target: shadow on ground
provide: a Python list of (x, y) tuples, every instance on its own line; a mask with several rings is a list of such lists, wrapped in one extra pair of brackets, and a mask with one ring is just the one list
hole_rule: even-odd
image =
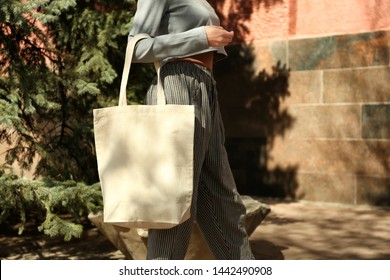
[[(271, 206), (271, 212), (249, 238), (256, 259), (261, 260), (384, 260), (390, 260), (390, 209), (374, 208), (363, 206), (348, 206), (303, 202), (292, 202), (269, 200), (262, 199), (261, 201)], [(81, 239), (75, 239), (70, 242), (65, 242), (60, 239), (43, 236), (39, 234), (31, 234), (18, 236), (14, 233), (0, 234), (0, 259), (9, 259), (124, 259), (123, 254), (119, 251), (93, 227), (86, 231)]]
[(62, 238), (53, 238), (40, 234), (29, 234), (20, 236), (14, 235), (0, 235), (0, 258), (5, 259), (20, 260), (24, 259), (41, 260), (57, 260), (61, 259), (66, 260), (99, 260), (124, 259), (123, 255), (103, 236), (99, 233), (97, 229), (90, 229), (79, 239), (74, 239), (69, 242), (65, 242)]
[(265, 240), (273, 245), (270, 251), (273, 255), (267, 259), (275, 259), (282, 254), (285, 259), (358, 260), (390, 260), (390, 254), (390, 213), (389, 209), (375, 208), (364, 206), (351, 206), (305, 202), (284, 202), (266, 201), (271, 207), (272, 211), (262, 224), (251, 237), (252, 244), (261, 243)]

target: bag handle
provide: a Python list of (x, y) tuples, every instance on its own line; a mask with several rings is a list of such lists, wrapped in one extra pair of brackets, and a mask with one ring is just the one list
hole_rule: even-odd
[[(135, 46), (137, 42), (143, 39), (150, 38), (148, 34), (141, 33), (136, 35), (131, 39), (129, 41), (127, 45), (125, 57), (125, 62), (121, 82), (118, 106), (126, 106), (127, 104), (126, 91), (128, 79), (130, 73), (130, 69)], [(158, 61), (154, 63), (157, 74), (157, 105), (165, 105), (166, 101), (165, 96), (160, 77), (160, 62)]]

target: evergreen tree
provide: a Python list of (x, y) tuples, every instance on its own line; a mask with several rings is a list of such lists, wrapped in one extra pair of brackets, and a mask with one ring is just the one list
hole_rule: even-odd
[[(36, 176), (46, 176), (59, 180), (71, 179), (91, 183), (98, 181), (94, 149), (92, 122), (92, 109), (116, 104), (118, 97), (120, 76), (122, 69), (127, 36), (131, 26), (131, 20), (134, 13), (134, 1), (104, 0), (1, 0), (0, 11), (0, 112), (0, 141), (12, 145), (7, 154), (7, 163), (11, 164), (17, 161), (23, 169), (30, 168), (35, 156), (39, 155), (39, 162), (36, 171)], [(139, 102), (143, 98), (138, 94), (145, 90), (145, 81), (150, 80), (153, 73), (148, 66), (141, 66), (134, 70), (138, 83), (129, 88), (129, 98), (131, 102)]]
[(83, 230), (83, 225), (86, 221), (86, 217), (89, 213), (101, 210), (102, 198), (100, 190), (100, 186), (98, 183), (90, 186), (72, 181), (59, 182), (48, 179), (42, 180), (27, 180), (8, 173), (0, 171), (0, 224), (18, 224), (19, 235), (23, 233), (27, 220), (31, 224), (37, 224), (39, 230), (52, 237), (57, 236), (63, 236), (65, 240), (69, 240), (73, 237), (80, 237)]
[[(0, 169), (0, 224), (18, 215), (21, 222), (20, 233), (28, 217), (36, 219), (41, 230), (50, 235), (64, 235), (66, 240), (81, 233), (80, 220), (90, 211), (98, 210), (101, 205), (101, 197), (98, 180), (94, 147), (92, 109), (116, 105), (118, 101), (119, 87), (127, 39), (135, 9), (135, 0), (0, 0), (0, 144), (8, 143), (9, 149), (6, 154), (6, 167), (16, 163), (23, 169), (30, 169), (34, 159), (38, 157), (38, 163), (35, 173), (37, 180), (25, 180)], [(138, 103), (142, 102), (144, 93), (154, 74), (150, 65), (135, 65), (132, 70), (131, 85), (128, 89), (129, 102)], [(71, 214), (72, 221), (61, 218), (64, 213)]]

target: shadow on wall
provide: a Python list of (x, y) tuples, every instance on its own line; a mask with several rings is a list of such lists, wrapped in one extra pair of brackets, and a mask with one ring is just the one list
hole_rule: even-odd
[[(244, 36), (250, 32), (246, 24), (246, 21), (250, 20), (251, 17), (254, 11), (261, 8), (268, 9), (275, 5), (279, 3), (282, 3), (286, 0), (232, 0), (228, 1), (224, 0), (207, 0), (215, 9), (221, 21), (221, 25), (225, 27), (228, 30), (235, 30), (235, 42), (244, 42)], [(228, 12), (228, 15), (225, 13)]]
[[(273, 147), (275, 137), (282, 136), (293, 126), (294, 120), (286, 108), (282, 108), (282, 101), (289, 97), (289, 69), (279, 61), (273, 66), (271, 71), (263, 70), (259, 72), (255, 67), (255, 52), (251, 43), (227, 47), (227, 51), (230, 57), (217, 63), (214, 70), (215, 77), (217, 81), (221, 111), (226, 131), (226, 146), (232, 170), (234, 174), (239, 192), (243, 194), (272, 197), (288, 198), (296, 198), (296, 190), (298, 186), (296, 175), (299, 166), (282, 167), (278, 166), (270, 166), (270, 151)], [(245, 25), (245, 19), (249, 19), (251, 13), (262, 4), (266, 8), (283, 0), (273, 0), (244, 1), (240, 0), (231, 4), (228, 17), (219, 13), (222, 25), (235, 31), (236, 40), (242, 42), (245, 35), (248, 31)], [(221, 11), (224, 1), (210, 1), (217, 11)]]
[(270, 167), (269, 163), (271, 159), (269, 157), (270, 151), (273, 147), (275, 137), (284, 136), (287, 130), (292, 127), (294, 120), (287, 110), (281, 106), (283, 100), (290, 95), (288, 88), (289, 70), (279, 63), (273, 67), (272, 72), (268, 73), (264, 69), (257, 75), (252, 67), (254, 55), (250, 46), (236, 46), (228, 49), (230, 58), (218, 63), (215, 70), (215, 77), (218, 82), (219, 98), (226, 131), (226, 145), (232, 169), (234, 173), (240, 193), (245, 194), (276, 197), (286, 197), (295, 198), (295, 192), (298, 186), (296, 175), (298, 167), (294, 166), (285, 167), (277, 166)]

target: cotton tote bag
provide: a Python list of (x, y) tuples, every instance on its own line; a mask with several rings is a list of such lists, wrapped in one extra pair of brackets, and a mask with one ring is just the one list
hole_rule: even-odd
[(94, 120), (94, 133), (99, 177), (103, 196), (103, 222), (130, 228), (170, 228), (183, 222), (189, 218), (193, 189), (193, 155), (195, 110), (193, 105), (172, 105), (166, 104), (163, 88), (161, 84), (159, 63), (155, 64), (158, 78), (158, 100), (157, 105), (127, 105), (126, 96), (126, 88), (135, 44), (140, 40), (148, 38), (147, 34), (138, 34), (130, 40), (127, 47), (119, 97), (119, 105), (114, 107), (101, 108), (93, 110)]

